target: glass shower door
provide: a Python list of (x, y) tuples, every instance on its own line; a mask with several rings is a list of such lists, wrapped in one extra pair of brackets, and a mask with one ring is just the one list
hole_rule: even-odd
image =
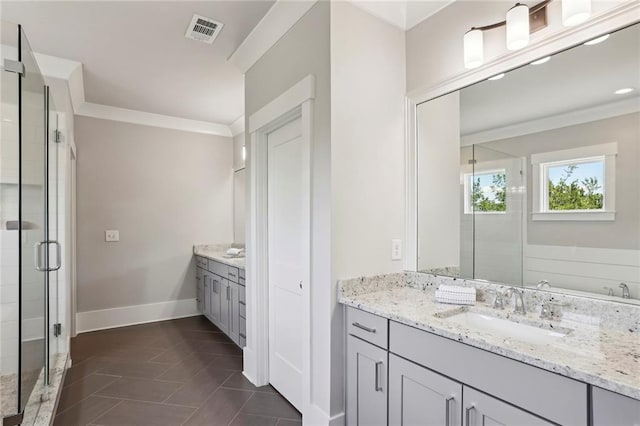
[(48, 224), (46, 206), (47, 177), (46, 168), (46, 129), (47, 115), (45, 91), (45, 83), (27, 39), (20, 28), (19, 60), (24, 65), (24, 76), (19, 79), (20, 91), (20, 170), (19, 193), (20, 299), (21, 327), (20, 332), (21, 347), (20, 360), (20, 408), (23, 412), (31, 396), (43, 393), (46, 350), (47, 323), (46, 319), (47, 303), (46, 295), (47, 287), (47, 246), (46, 242)]

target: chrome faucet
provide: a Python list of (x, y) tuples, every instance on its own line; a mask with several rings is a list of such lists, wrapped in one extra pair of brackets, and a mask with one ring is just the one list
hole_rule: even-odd
[[(522, 314), (522, 315), (526, 314), (525, 301), (524, 303), (523, 291), (518, 289), (514, 287), (510, 287), (503, 293), (503, 297), (508, 298), (512, 295), (514, 296), (514, 313)], [(518, 299), (520, 300), (520, 304), (518, 304)]]
[(630, 293), (629, 288), (626, 283), (620, 283), (619, 286), (622, 290), (622, 298), (628, 299), (629, 297), (630, 299)]
[(503, 310), (504, 308), (504, 293), (499, 291), (500, 290), (494, 290), (495, 295), (495, 299), (493, 304), (493, 308)]
[(614, 290), (611, 288), (606, 286), (602, 288), (605, 290), (607, 290), (607, 295), (610, 296), (614, 296)]

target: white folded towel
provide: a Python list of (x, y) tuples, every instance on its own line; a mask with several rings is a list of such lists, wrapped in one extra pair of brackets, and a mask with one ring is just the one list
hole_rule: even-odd
[(440, 285), (435, 292), (435, 297), (437, 302), (441, 303), (461, 305), (475, 305), (476, 299), (476, 289), (472, 287), (466, 287), (446, 285)]

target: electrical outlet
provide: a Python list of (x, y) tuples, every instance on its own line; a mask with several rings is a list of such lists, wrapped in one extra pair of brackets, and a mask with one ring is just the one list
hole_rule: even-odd
[(392, 239), (391, 258), (393, 260), (401, 260), (402, 258), (402, 240), (400, 239)]
[(105, 241), (108, 242), (118, 242), (119, 240), (119, 231), (117, 230), (106, 230), (105, 233)]

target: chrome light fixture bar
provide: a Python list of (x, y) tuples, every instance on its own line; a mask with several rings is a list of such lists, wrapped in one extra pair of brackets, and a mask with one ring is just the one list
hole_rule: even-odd
[[(468, 69), (476, 68), (482, 65), (484, 60), (483, 32), (506, 26), (506, 49), (513, 51), (521, 49), (527, 46), (530, 40), (530, 34), (547, 26), (547, 5), (553, 0), (545, 0), (529, 8), (525, 4), (518, 3), (507, 12), (505, 21), (480, 27), (473, 27), (464, 35), (464, 66)], [(591, 0), (562, 0), (562, 21), (564, 26), (574, 26), (586, 21), (591, 15)]]

